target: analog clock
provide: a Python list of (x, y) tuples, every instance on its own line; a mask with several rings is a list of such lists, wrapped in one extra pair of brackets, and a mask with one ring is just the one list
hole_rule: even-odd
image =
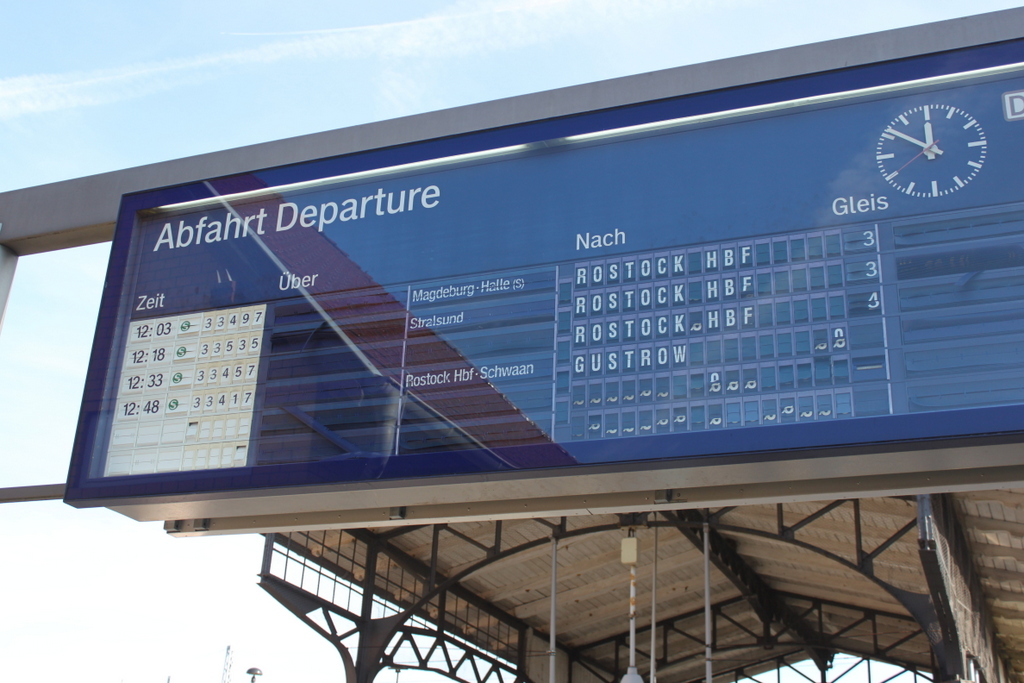
[(971, 114), (957, 107), (939, 104), (917, 106), (901, 113), (883, 130), (876, 147), (876, 161), (885, 180), (896, 189), (914, 197), (938, 197), (950, 194), (964, 187), (975, 178), (983, 166), (987, 152), (987, 140), (981, 125)]

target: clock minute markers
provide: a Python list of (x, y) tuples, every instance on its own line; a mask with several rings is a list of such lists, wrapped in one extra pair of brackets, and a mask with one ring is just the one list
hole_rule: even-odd
[[(875, 158), (884, 180), (898, 190), (910, 196), (922, 198), (944, 197), (965, 187), (979, 174), (987, 155), (987, 141), (980, 122), (963, 109), (943, 104), (927, 104), (909, 109), (891, 120), (879, 137), (875, 152)], [(923, 156), (930, 163), (913, 163)], [(909, 131), (923, 131), (918, 136)]]

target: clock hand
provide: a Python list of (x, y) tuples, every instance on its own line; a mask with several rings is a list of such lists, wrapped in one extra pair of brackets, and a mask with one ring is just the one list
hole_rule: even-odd
[[(888, 176), (889, 178), (893, 177), (897, 175), (911, 163), (918, 158), (923, 154), (927, 155), (928, 151), (926, 147), (902, 166), (896, 171)], [(939, 141), (935, 140), (931, 146), (933, 146)], [(928, 158), (934, 158), (933, 156)], [(938, 151), (936, 147), (936, 151)]]
[(934, 147), (935, 143), (927, 143), (919, 140), (894, 129), (891, 126), (883, 131), (898, 137), (924, 148), (926, 153), (928, 152), (928, 148), (932, 148), (933, 154), (941, 154), (942, 152), (938, 148)]
[(928, 159), (934, 159), (937, 153), (941, 155), (941, 151), (934, 148), (933, 131), (931, 121), (926, 121), (924, 125), (925, 139), (926, 146), (923, 151)]

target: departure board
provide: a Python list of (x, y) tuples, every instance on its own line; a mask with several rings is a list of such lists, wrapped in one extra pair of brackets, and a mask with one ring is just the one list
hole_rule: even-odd
[(126, 199), (115, 243), (109, 286), (76, 452), (76, 491), (85, 499), (130, 489), (134, 494), (246, 489), (750, 454), (1013, 432), (1024, 407), (1024, 119), (1024, 70), (1012, 65), (974, 71), (601, 129), (504, 145), (431, 151), (398, 164), (371, 157), (363, 170), (339, 162), (303, 171), (269, 171)]

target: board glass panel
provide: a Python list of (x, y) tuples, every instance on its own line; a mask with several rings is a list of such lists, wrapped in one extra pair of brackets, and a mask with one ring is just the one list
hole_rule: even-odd
[(962, 72), (924, 60), (886, 70), (869, 77), (862, 70), (820, 76), (811, 84), (780, 83), (490, 132), (133, 195), (123, 201), (71, 473), (69, 500), (413, 478), (784, 451), (1015, 432), (1024, 408), (1024, 191), (1019, 167), (1024, 155), (1024, 74), (1017, 48), (987, 57), (994, 63)]

